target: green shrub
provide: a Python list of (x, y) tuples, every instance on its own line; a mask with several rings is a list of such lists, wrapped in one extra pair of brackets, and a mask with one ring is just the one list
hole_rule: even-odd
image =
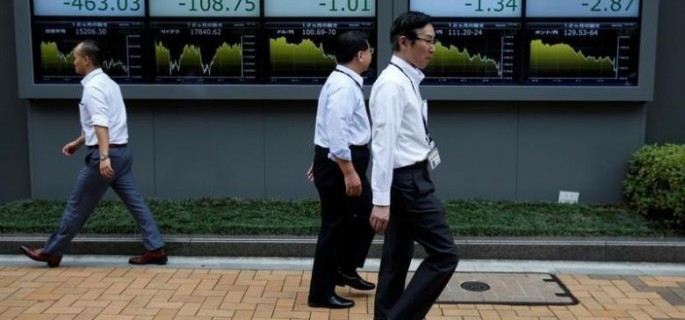
[(650, 145), (644, 147), (634, 154), (633, 158), (629, 163), (627, 178), (624, 182), (625, 194), (629, 204), (642, 214), (652, 217), (669, 220), (681, 226), (685, 226), (685, 145), (666, 144), (662, 146)]
[[(540, 202), (516, 202), (471, 200), (445, 201), (446, 219), (455, 237), (501, 236), (506, 237), (663, 237), (682, 237), (683, 233), (675, 229), (673, 225), (648, 219), (626, 206), (590, 206), (578, 204), (574, 205)], [(153, 213), (163, 235), (181, 234), (194, 235), (204, 235), (317, 236), (320, 226), (319, 201), (245, 200), (230, 198), (201, 198), (178, 200), (146, 200)], [(57, 227), (65, 207), (65, 201), (39, 200), (25, 200), (0, 204), (0, 234), (20, 234), (53, 233)], [(133, 234), (138, 232), (138, 228), (125, 207), (120, 201), (106, 201), (99, 203), (80, 234)]]

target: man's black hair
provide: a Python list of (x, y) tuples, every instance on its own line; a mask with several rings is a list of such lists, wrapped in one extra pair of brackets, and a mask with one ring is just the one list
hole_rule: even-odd
[(364, 51), (369, 49), (368, 36), (366, 33), (355, 30), (351, 30), (338, 35), (335, 56), (338, 64), (345, 64), (351, 62), (355, 57), (359, 51)]
[(390, 31), (390, 41), (393, 51), (399, 51), (399, 38), (403, 36), (411, 40), (417, 40), (418, 38), (416, 30), (424, 27), (432, 22), (432, 17), (421, 12), (410, 11), (402, 14), (397, 18), (394, 21)]

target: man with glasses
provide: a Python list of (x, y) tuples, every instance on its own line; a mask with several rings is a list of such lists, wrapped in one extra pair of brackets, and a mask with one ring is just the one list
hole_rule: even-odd
[(326, 81), (319, 96), (314, 139), (315, 151), (313, 163), (307, 174), (314, 182), (320, 196), (321, 208), (321, 224), (313, 266), (308, 302), (309, 307), (334, 308), (351, 308), (355, 302), (335, 294), (335, 285), (346, 285), (359, 290), (373, 290), (375, 285), (361, 278), (355, 269), (363, 266), (374, 235), (368, 221), (371, 208), (371, 189), (366, 174), (370, 156), (368, 146), (371, 133), (362, 89), (364, 78), (360, 75), (369, 69), (374, 51), (369, 44), (367, 35), (359, 31), (348, 31), (338, 37), (335, 56), (338, 64)]
[[(373, 206), (370, 222), (375, 231), (385, 233), (375, 304), (375, 320), (401, 320), (423, 319), (450, 279), (458, 263), (458, 257), (451, 231), (445, 220), (443, 204), (434, 196), (434, 187), (427, 168), (436, 168), (440, 161), (438, 151), (429, 133), (427, 118), (427, 103), (421, 96), (419, 85), (425, 75), (420, 71), (430, 63), (435, 50), (435, 33), (430, 16), (419, 12), (408, 12), (399, 16), (394, 22), (390, 31), (393, 53), (390, 64), (380, 75), (373, 86), (370, 99), (373, 141), (372, 146), (373, 163), (372, 172)], [(423, 246), (428, 256), (421, 263), (407, 286), (405, 282), (412, 257), (415, 241)]]

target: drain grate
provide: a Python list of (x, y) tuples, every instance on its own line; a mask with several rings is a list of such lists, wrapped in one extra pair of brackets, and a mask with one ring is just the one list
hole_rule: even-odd
[(490, 286), (486, 283), (478, 281), (466, 281), (468, 282), (463, 282), (460, 287), (468, 291), (477, 292), (483, 292), (489, 290), (490, 290)]
[(487, 272), (480, 273), (474, 272), (455, 272), (436, 302), (443, 303), (474, 304), (532, 305), (574, 305), (579, 302), (568, 290), (562, 282), (554, 275), (545, 273), (509, 273)]

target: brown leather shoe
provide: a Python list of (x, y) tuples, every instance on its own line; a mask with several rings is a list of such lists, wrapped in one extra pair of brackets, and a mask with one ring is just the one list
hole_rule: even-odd
[(129, 261), (130, 264), (138, 265), (153, 264), (163, 265), (166, 264), (168, 259), (164, 249), (160, 249), (153, 251), (146, 251), (143, 255), (130, 258)]
[(41, 262), (46, 262), (49, 267), (58, 267), (62, 259), (62, 256), (52, 255), (46, 254), (42, 252), (43, 248), (30, 248), (25, 246), (21, 246), (20, 249), (24, 254), (33, 260)]

